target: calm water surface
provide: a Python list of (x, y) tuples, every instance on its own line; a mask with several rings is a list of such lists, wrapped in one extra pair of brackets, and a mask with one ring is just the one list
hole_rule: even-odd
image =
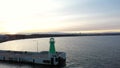
[[(88, 37), (57, 37), (55, 38), (56, 42), (56, 50), (59, 51), (63, 51), (67, 53), (67, 65), (64, 67), (62, 68), (120, 68), (120, 36), (94, 36), (90, 37), (90, 36)], [(37, 51), (37, 45), (38, 43), (38, 47), (39, 51), (42, 51), (49, 50), (49, 38), (37, 38), (39, 39), (35, 39), (21, 40), (11, 41), (3, 43), (0, 44), (0, 50), (7, 50), (24, 51), (30, 51), (34, 52)], [(45, 66), (39, 65), (33, 65), (21, 64), (11, 63), (1, 62), (0, 60), (0, 68), (54, 68), (52, 67)], [(56, 68), (58, 67), (53, 67)]]

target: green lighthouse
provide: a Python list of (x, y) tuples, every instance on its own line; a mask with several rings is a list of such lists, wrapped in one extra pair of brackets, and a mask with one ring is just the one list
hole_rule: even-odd
[(55, 45), (54, 46), (55, 43), (54, 38), (50, 38), (50, 44), (49, 53), (52, 54), (56, 54)]

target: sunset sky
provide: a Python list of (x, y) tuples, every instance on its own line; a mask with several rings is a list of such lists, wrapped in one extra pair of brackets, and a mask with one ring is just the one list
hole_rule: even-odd
[(29, 32), (59, 32), (72, 31), (70, 32), (77, 31), (116, 31), (120, 31), (120, 0), (0, 0), (0, 33), (10, 33)]

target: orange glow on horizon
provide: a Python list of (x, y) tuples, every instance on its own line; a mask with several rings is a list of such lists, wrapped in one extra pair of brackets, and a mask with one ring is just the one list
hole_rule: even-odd
[(112, 32), (120, 32), (120, 29), (115, 29), (111, 30), (86, 30), (82, 31), (84, 30), (78, 31), (62, 31), (60, 32), (67, 33), (99, 33)]
[[(82, 31), (59, 31), (57, 32), (64, 33), (100, 33), (113, 32), (120, 32), (120, 29), (116, 30), (96, 30)], [(24, 31), (20, 30), (19, 31), (16, 29), (17, 30), (13, 29), (9, 29), (8, 31), (7, 29), (5, 33), (8, 34), (13, 34), (26, 33), (36, 33), (35, 30), (28, 30)], [(58, 31), (52, 31), (47, 30), (45, 31), (37, 31), (38, 33), (42, 32), (40, 33), (48, 33), (46, 32), (50, 33), (48, 32), (52, 33), (53, 32), (53, 33)]]

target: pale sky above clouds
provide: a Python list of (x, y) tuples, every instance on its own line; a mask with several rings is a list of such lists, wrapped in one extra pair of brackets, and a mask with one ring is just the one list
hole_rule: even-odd
[(120, 30), (120, 0), (0, 0), (0, 33), (3, 32), (13, 33), (20, 32), (51, 32), (68, 31), (91, 31), (96, 30), (94, 31), (101, 30)]

